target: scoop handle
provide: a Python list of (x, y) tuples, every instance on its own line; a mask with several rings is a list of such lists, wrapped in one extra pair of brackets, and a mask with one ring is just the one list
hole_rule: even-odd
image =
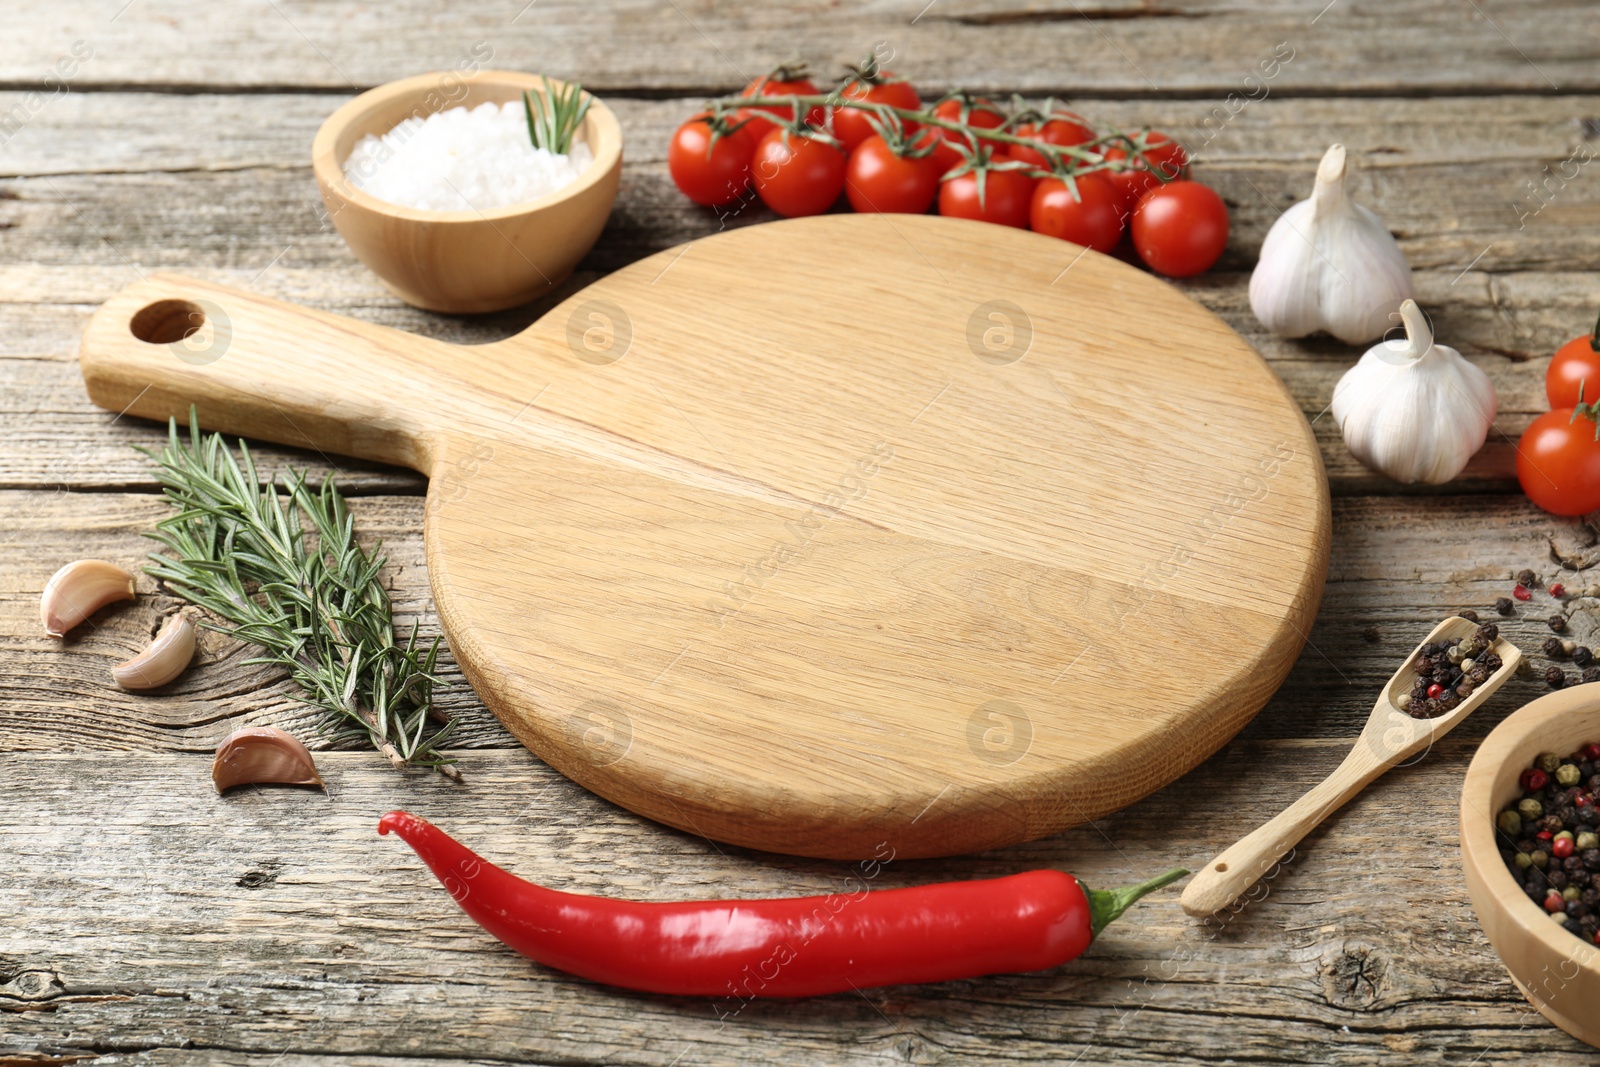
[(122, 290), (95, 313), (82, 338), (80, 364), (91, 401), (104, 408), (153, 419), (186, 421), (192, 404), (206, 428), (315, 450), (406, 466), (428, 473), (441, 436), (466, 413), (478, 422), (503, 399), (494, 393), (495, 355), (452, 345), (176, 274), (158, 273)]
[(1393, 764), (1390, 757), (1358, 742), (1335, 771), (1272, 819), (1238, 841), (1198, 870), (1185, 888), (1179, 903), (1187, 913), (1198, 918), (1212, 915), (1228, 907), (1274, 867), (1308, 833)]

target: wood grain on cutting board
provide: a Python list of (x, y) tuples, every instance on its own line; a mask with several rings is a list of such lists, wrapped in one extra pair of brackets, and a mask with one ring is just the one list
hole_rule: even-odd
[[(1327, 489), (1309, 427), (1267, 365), (1217, 318), (1160, 281), (1112, 259), (1025, 232), (937, 217), (830, 216), (738, 229), (661, 253), (596, 282), (512, 340), (461, 348), (172, 276), (155, 276), (111, 300), (83, 340), (83, 369), (96, 403), (163, 419), (196, 403), (208, 427), (415, 467), (431, 476), (425, 539), (435, 599), (452, 647), (479, 694), (524, 743), (569, 776), (632, 810), (717, 839), (790, 853), (854, 857), (890, 840), (900, 855), (950, 854), (1037, 837), (1114, 810), (1174, 779), (1233, 735), (1273, 692), (1299, 651), (1321, 592), (1328, 548)], [(165, 298), (204, 307), (212, 334), (170, 344), (139, 341), (128, 322)]]

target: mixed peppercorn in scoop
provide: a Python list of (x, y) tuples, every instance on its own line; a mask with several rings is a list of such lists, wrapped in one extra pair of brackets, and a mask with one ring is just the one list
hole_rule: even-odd
[(1595, 943), (1600, 929), (1600, 811), (1596, 807), (1596, 797), (1600, 792), (1600, 743), (1592, 742), (1564, 757), (1551, 753), (1542, 753), (1520, 777), (1521, 796), (1496, 816), (1500, 853), (1527, 896), (1550, 912), (1553, 919), (1584, 939)]
[(1501, 657), (1491, 650), (1498, 635), (1498, 626), (1493, 622), (1481, 624), (1469, 638), (1422, 644), (1414, 665), (1416, 674), (1411, 691), (1398, 697), (1398, 706), (1414, 718), (1434, 718), (1455, 708), (1504, 664)]

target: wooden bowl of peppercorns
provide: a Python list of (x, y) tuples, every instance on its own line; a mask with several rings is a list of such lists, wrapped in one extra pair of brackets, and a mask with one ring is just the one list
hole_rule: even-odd
[(1468, 769), (1462, 790), (1460, 832), (1464, 871), (1470, 897), (1485, 934), (1527, 999), (1539, 1012), (1574, 1037), (1600, 1048), (1600, 944), (1600, 825), (1600, 684), (1584, 684), (1537, 699), (1504, 720), (1483, 742)]

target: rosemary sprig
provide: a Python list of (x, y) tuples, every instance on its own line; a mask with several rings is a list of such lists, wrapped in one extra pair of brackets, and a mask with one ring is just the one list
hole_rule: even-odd
[[(330, 713), (329, 727), (338, 737), (365, 737), (398, 768), (424, 765), (460, 781), (460, 774), (440, 749), (456, 725), (432, 704), (439, 640), (421, 646), (415, 624), (404, 646), (395, 641), (391, 600), (380, 576), (386, 560), (379, 545), (364, 550), (354, 536), (353, 521), (331, 475), (316, 492), (301, 471), (262, 483), (247, 445), (240, 440), (238, 460), (219, 434), (202, 435), (191, 407), (188, 442), (181, 441), (175, 419), (169, 422), (169, 442), (158, 455), (143, 449), (158, 465), (156, 477), (176, 512), (147, 534), (168, 552), (151, 554), (147, 572), (217, 620), (204, 624), (263, 650), (248, 662), (285, 666), (302, 690), (301, 699)], [(444, 719), (444, 725), (429, 733), (429, 717)]]
[(590, 105), (590, 98), (584, 95), (580, 83), (572, 82), (559, 89), (553, 88), (548, 78), (543, 78), (544, 94), (536, 94), (530, 90), (524, 91), (523, 98), (530, 139), (534, 148), (543, 148), (555, 154), (569, 154), (572, 140)]

